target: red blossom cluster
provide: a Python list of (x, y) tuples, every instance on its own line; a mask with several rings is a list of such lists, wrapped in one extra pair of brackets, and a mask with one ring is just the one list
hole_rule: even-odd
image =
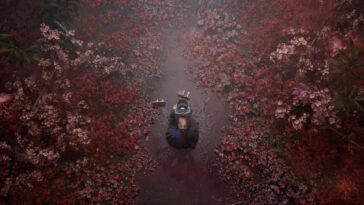
[[(1, 201), (12, 204), (33, 203), (71, 204), (75, 203), (88, 204), (96, 202), (133, 204), (139, 190), (134, 181), (135, 174), (143, 170), (154, 171), (155, 163), (146, 152), (140, 139), (150, 131), (150, 124), (155, 121), (160, 110), (153, 108), (148, 101), (147, 90), (151, 89), (151, 80), (160, 77), (159, 65), (161, 57), (160, 33), (155, 28), (168, 20), (173, 25), (179, 25), (187, 7), (183, 1), (90, 1), (82, 0), (79, 9), (81, 24), (80, 29), (74, 30), (67, 29), (69, 22), (58, 22), (56, 27), (42, 23), (31, 13), (24, 12), (24, 22), (10, 17), (0, 28), (1, 33), (9, 33), (16, 37), (29, 33), (27, 41), (37, 45), (41, 54), (41, 61), (23, 65), (8, 64), (0, 55), (1, 70), (0, 121), (1, 134), (0, 143), (0, 168)], [(22, 2), (18, 5), (10, 3), (4, 7), (21, 15), (21, 10), (26, 6)], [(27, 22), (36, 23), (32, 28), (28, 28)]]
[[(231, 125), (225, 128), (225, 134), (216, 150), (218, 157), (215, 165), (227, 183), (233, 185), (236, 194), (235, 199), (254, 204), (300, 203), (304, 204), (319, 201), (323, 203), (359, 203), (363, 192), (358, 188), (363, 181), (359, 173), (363, 173), (363, 167), (359, 165), (362, 160), (363, 128), (363, 113), (356, 111), (347, 116), (343, 110), (333, 105), (336, 90), (340, 89), (331, 78), (332, 65), (328, 59), (338, 57), (338, 49), (349, 49), (348, 39), (352, 38), (357, 50), (362, 44), (363, 13), (359, 11), (362, 6), (358, 1), (283, 1), (223, 1), (219, 6), (219, 1), (212, 1), (207, 4), (198, 22), (199, 29), (187, 43), (185, 53), (190, 62), (188, 72), (204, 86), (215, 90), (218, 95), (227, 91), (227, 101), (231, 107), (230, 116)], [(350, 86), (355, 87), (359, 95), (363, 95), (363, 83), (358, 79), (350, 79)], [(363, 69), (358, 68), (358, 75), (363, 75)], [(328, 181), (322, 182), (322, 177), (326, 177)], [(337, 162), (336, 170), (331, 168)], [(346, 139), (354, 136), (350, 141)]]

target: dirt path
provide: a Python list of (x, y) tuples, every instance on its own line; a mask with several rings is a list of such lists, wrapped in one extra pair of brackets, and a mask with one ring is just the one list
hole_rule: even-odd
[[(219, 142), (220, 130), (226, 121), (227, 108), (223, 102), (217, 99), (215, 95), (198, 86), (196, 83), (187, 78), (185, 71), (187, 63), (183, 56), (183, 51), (186, 37), (193, 34), (194, 30), (195, 20), (190, 18), (186, 27), (178, 30), (174, 30), (168, 29), (164, 31), (164, 52), (167, 54), (166, 59), (162, 66), (164, 74), (161, 80), (157, 82), (154, 91), (151, 95), (152, 99), (163, 98), (168, 101), (157, 121), (152, 127), (150, 133), (145, 142), (147, 149), (157, 161), (159, 165), (157, 170), (153, 174), (146, 176), (138, 176), (137, 181), (141, 189), (138, 201), (139, 204), (207, 204), (211, 205), (216, 204), (222, 204), (223, 198), (228, 191), (226, 187), (214, 177), (208, 175), (207, 163), (210, 158), (214, 156), (214, 146)], [(171, 108), (179, 99), (176, 95), (177, 91), (184, 89), (191, 92), (191, 99), (189, 103), (193, 110), (193, 115), (200, 125), (200, 136), (198, 144), (194, 150), (177, 150), (170, 148), (165, 139), (165, 134), (168, 124), (168, 114)]]

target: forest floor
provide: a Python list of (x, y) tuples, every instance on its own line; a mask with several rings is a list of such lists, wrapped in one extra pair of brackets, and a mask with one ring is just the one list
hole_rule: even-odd
[[(358, 0), (329, 1), (261, 0), (248, 1), (194, 0), (111, 0), (105, 1), (83, 0), (62, 1), (56, 0), (8, 1), (0, 6), (0, 204), (249, 204), (362, 204), (364, 193), (364, 147), (364, 68), (363, 3)], [(199, 141), (194, 149), (177, 150), (168, 145), (166, 138), (170, 111), (179, 99), (177, 92), (183, 90), (190, 93), (189, 104), (199, 125)], [(165, 106), (154, 108), (152, 100), (165, 99)]]

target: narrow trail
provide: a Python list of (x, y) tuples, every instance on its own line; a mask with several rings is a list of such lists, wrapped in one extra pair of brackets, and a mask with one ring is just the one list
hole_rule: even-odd
[[(162, 66), (164, 75), (155, 85), (155, 89), (150, 95), (152, 99), (160, 98), (164, 98), (167, 103), (158, 119), (151, 129), (151, 133), (146, 137), (145, 142), (147, 149), (158, 163), (158, 169), (153, 173), (146, 176), (138, 176), (137, 183), (140, 187), (140, 191), (138, 204), (222, 204), (224, 196), (226, 196), (228, 191), (224, 184), (214, 177), (210, 175), (207, 166), (208, 160), (214, 157), (214, 148), (217, 143), (221, 134), (220, 130), (227, 121), (227, 109), (225, 103), (221, 101), (212, 93), (200, 87), (194, 82), (188, 78), (185, 72), (187, 63), (183, 56), (183, 52), (186, 38), (194, 33), (196, 19), (192, 16), (186, 20), (186, 27), (179, 29), (165, 29), (163, 32), (163, 46), (166, 57)], [(168, 115), (171, 108), (179, 99), (176, 94), (178, 90), (183, 90), (183, 89), (191, 92), (189, 103), (193, 111), (193, 116), (199, 123), (200, 138), (196, 147), (194, 150), (177, 150), (170, 147), (167, 143), (165, 135), (168, 124)]]

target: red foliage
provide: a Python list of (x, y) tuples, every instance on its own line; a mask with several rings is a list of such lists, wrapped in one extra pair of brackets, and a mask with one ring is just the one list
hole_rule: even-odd
[[(326, 1), (245, 1), (232, 0), (223, 2), (224, 9), (209, 2), (198, 21), (199, 31), (189, 40), (185, 55), (191, 60), (189, 71), (201, 84), (218, 92), (228, 91), (227, 101), (231, 107), (231, 126), (226, 127), (222, 143), (216, 151), (219, 155), (216, 166), (229, 184), (233, 185), (237, 198), (249, 203), (312, 203), (316, 197), (323, 203), (344, 203), (348, 204), (360, 202), (361, 190), (355, 188), (362, 183), (362, 177), (344, 170), (350, 170), (355, 173), (363, 173), (361, 149), (357, 147), (363, 144), (363, 115), (352, 113), (348, 119), (343, 112), (329, 105), (336, 88), (329, 80), (330, 65), (328, 59), (337, 55), (337, 48), (350, 47), (340, 41), (349, 37), (346, 33), (352, 33), (358, 37), (363, 25), (359, 12), (354, 11), (359, 7), (359, 1), (342, 2)], [(354, 79), (349, 82), (360, 90), (361, 95), (364, 93), (362, 83)], [(331, 45), (331, 39), (338, 39), (338, 35), (340, 40)], [(362, 43), (358, 39), (356, 45), (360, 47)], [(333, 183), (321, 181), (322, 177)], [(354, 135), (349, 141), (345, 136)], [(358, 69), (358, 74), (362, 75), (362, 69)], [(250, 173), (258, 175), (252, 178)], [(346, 193), (347, 197), (342, 197), (342, 193)], [(349, 182), (342, 183), (342, 179)]]
[[(134, 181), (136, 173), (144, 169), (153, 170), (155, 165), (145, 151), (140, 138), (150, 132), (150, 127), (159, 112), (146, 101), (145, 87), (150, 87), (149, 81), (160, 76), (160, 25), (165, 24), (179, 26), (187, 8), (183, 1), (154, 0), (150, 1), (128, 0), (81, 0), (79, 29), (75, 31), (62, 28), (58, 30), (48, 27), (35, 15), (38, 7), (10, 1), (0, 6), (1, 16), (7, 20), (0, 28), (0, 33), (10, 34), (17, 40), (24, 39), (27, 45), (37, 44), (42, 55), (39, 65), (33, 61), (25, 66), (6, 63), (4, 54), (0, 56), (0, 166), (1, 201), (12, 204), (37, 204), (48, 203), (55, 204), (134, 203), (139, 190)], [(349, 1), (310, 0), (306, 1), (284, 0), (258, 0), (250, 1), (229, 0), (225, 1), (200, 1), (198, 30), (192, 38), (187, 41), (186, 56), (192, 62), (188, 70), (201, 84), (214, 90), (218, 96), (228, 91), (227, 101), (231, 107), (229, 118), (232, 123), (223, 129), (225, 133), (215, 151), (219, 155), (214, 165), (225, 181), (235, 189), (233, 198), (253, 204), (304, 204), (317, 202), (324, 204), (359, 204), (363, 199), (363, 157), (360, 145), (364, 144), (363, 113), (353, 112), (347, 118), (341, 110), (335, 109), (330, 105), (336, 88), (329, 80), (330, 65), (327, 59), (337, 57), (339, 49), (349, 48), (346, 42), (351, 37), (357, 47), (363, 44), (362, 30), (363, 26), (361, 2), (357, 0)], [(352, 78), (349, 85), (358, 88), (360, 95), (364, 93), (362, 80)], [(362, 74), (364, 68), (358, 68), (357, 73)], [(75, 33), (83, 39), (75, 39)]]
[[(1, 137), (0, 141), (1, 167), (1, 199), (11, 204), (22, 204), (26, 201), (32, 204), (48, 203), (57, 204), (87, 204), (95, 202), (134, 203), (138, 190), (134, 182), (134, 175), (143, 168), (153, 170), (153, 162), (145, 152), (144, 146), (139, 139), (148, 133), (150, 124), (155, 120), (159, 110), (155, 109), (146, 101), (144, 88), (149, 86), (152, 79), (160, 76), (159, 62), (160, 36), (158, 32), (152, 33), (153, 27), (173, 18), (176, 26), (183, 16), (181, 12), (186, 8), (183, 2), (157, 1), (92, 1), (82, 0), (80, 7), (81, 27), (76, 31), (63, 28), (57, 30), (44, 24), (34, 15), (39, 7), (31, 2), (31, 9), (25, 11), (26, 4), (22, 1), (17, 5), (11, 2), (0, 6), (2, 16), (8, 15), (5, 24), (0, 27), (0, 33), (11, 34), (16, 38), (26, 37), (26, 44), (37, 44), (43, 57), (38, 65), (33, 62), (27, 66), (8, 64), (1, 55), (0, 62), (2, 67), (0, 81), (0, 99)], [(76, 39), (75, 34), (83, 36), (82, 40)], [(65, 25), (71, 25), (66, 22), (59, 22)]]

